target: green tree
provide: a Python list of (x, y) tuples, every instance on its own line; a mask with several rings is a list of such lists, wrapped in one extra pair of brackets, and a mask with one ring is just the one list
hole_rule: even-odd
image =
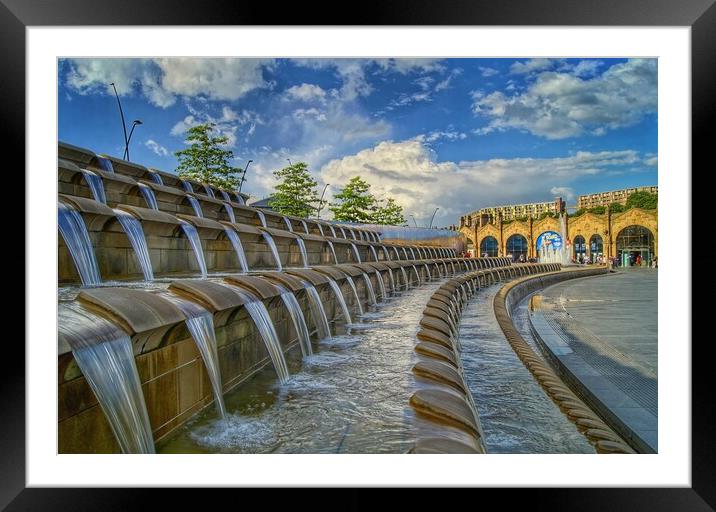
[(550, 217), (554, 218), (556, 216), (551, 212), (548, 211), (544, 212), (539, 216), (539, 220), (546, 219), (544, 218)]
[(653, 194), (645, 191), (638, 191), (631, 194), (627, 199), (626, 203), (626, 207), (629, 208), (656, 209), (658, 205), (658, 198), (657, 194)]
[(610, 204), (609, 207), (611, 213), (618, 213), (626, 211), (626, 207), (620, 203), (615, 202)]
[(600, 215), (605, 213), (606, 211), (606, 207), (604, 206), (597, 206), (588, 210), (589, 213), (596, 214)]
[(329, 208), (333, 214), (333, 218), (337, 221), (348, 222), (369, 223), (373, 221), (373, 217), (377, 209), (377, 202), (374, 196), (369, 192), (370, 185), (357, 176), (350, 180), (340, 192), (333, 197), (339, 201), (336, 203), (332, 203)]
[(406, 221), (403, 214), (403, 207), (397, 204), (394, 198), (388, 198), (384, 205), (378, 207), (373, 215), (372, 222), (376, 224), (385, 225), (403, 225)]
[(228, 142), (227, 136), (212, 136), (214, 123), (207, 123), (188, 128), (185, 143), (191, 145), (187, 148), (174, 153), (180, 162), (176, 170), (181, 179), (188, 179), (213, 185), (223, 189), (233, 190), (237, 189), (243, 178), (239, 177), (240, 168), (233, 167), (228, 163), (234, 158), (233, 151), (221, 148)]
[(317, 183), (308, 171), (307, 164), (303, 162), (297, 162), (273, 173), (279, 181), (271, 197), (270, 205), (273, 210), (282, 214), (300, 217), (308, 217), (314, 212), (319, 201), (316, 189)]
[(581, 209), (578, 209), (569, 216), (573, 218), (583, 215), (587, 210), (584, 208), (579, 208)]

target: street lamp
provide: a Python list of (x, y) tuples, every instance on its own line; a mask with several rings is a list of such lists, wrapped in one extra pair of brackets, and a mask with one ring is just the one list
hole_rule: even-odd
[(409, 215), (412, 219), (416, 228), (418, 227), (415, 219), (413, 215), (411, 215), (413, 214)]
[(291, 161), (288, 157), (287, 160), (289, 164), (289, 166), (293, 166), (292, 165)]
[(245, 175), (250, 163), (252, 163), (253, 160), (248, 160), (248, 161), (243, 171), (242, 175), (238, 192), (241, 193), (241, 188), (242, 190), (243, 183), (245, 180)]
[(323, 206), (323, 198), (325, 194), (327, 187), (331, 184), (327, 183), (326, 183), (323, 190), (321, 197), (319, 201), (319, 206), (317, 212), (317, 218), (320, 219), (320, 212)]
[(124, 160), (125, 158), (128, 162), (130, 160), (129, 153), (129, 143), (130, 143), (133, 132), (136, 126), (139, 125), (143, 124), (141, 120), (135, 120), (134, 119), (133, 124), (126, 142), (125, 149), (125, 155)]
[(432, 225), (434, 217), (439, 208), (440, 207), (436, 207), (436, 208), (431, 218), (430, 224), (429, 228), (432, 228)]
[(115, 83), (110, 83), (109, 85), (113, 87), (119, 108), (123, 130), (124, 136), (125, 145), (125, 149), (126, 149), (128, 145), (128, 141), (125, 121), (124, 119), (123, 112), (117, 91), (115, 85)]

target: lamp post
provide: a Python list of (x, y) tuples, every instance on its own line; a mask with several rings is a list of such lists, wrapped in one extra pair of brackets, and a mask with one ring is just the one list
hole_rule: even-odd
[(292, 165), (291, 161), (288, 157), (287, 160), (289, 164), (289, 166), (293, 166)]
[(128, 141), (126, 127), (120, 100), (114, 83), (110, 83), (114, 90), (118, 105), (123, 129), (125, 145), (125, 150), (129, 142)]
[(320, 212), (323, 206), (323, 198), (327, 189), (327, 187), (331, 184), (327, 183), (326, 183), (323, 190), (321, 197), (319, 201), (319, 204), (317, 212), (317, 218), (320, 219)]
[(432, 228), (432, 225), (434, 217), (439, 208), (440, 207), (436, 207), (436, 208), (431, 218), (429, 229)]
[(134, 119), (133, 124), (126, 142), (125, 149), (125, 155), (124, 159), (125, 159), (130, 162), (129, 149), (129, 143), (130, 143), (133, 132), (136, 126), (139, 125), (143, 124), (141, 120), (135, 120)]
[(245, 175), (250, 163), (252, 163), (253, 160), (248, 160), (248, 161), (243, 171), (242, 175), (238, 192), (241, 193), (241, 188), (242, 190), (243, 183), (245, 180)]
[(411, 215), (413, 214), (409, 215), (412, 219), (416, 228), (418, 227), (415, 219), (413, 215)]

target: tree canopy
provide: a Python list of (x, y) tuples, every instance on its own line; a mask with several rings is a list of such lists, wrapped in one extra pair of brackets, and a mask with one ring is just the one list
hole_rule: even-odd
[(625, 211), (626, 211), (626, 207), (620, 203), (616, 202), (609, 204), (610, 213), (619, 213)]
[(373, 216), (373, 223), (383, 225), (403, 225), (406, 221), (403, 214), (403, 207), (397, 204), (394, 198), (389, 198), (382, 206), (378, 207)]
[(185, 142), (189, 147), (174, 153), (180, 162), (176, 170), (181, 179), (189, 179), (234, 191), (239, 185), (243, 178), (239, 176), (241, 169), (231, 166), (229, 162), (234, 158), (233, 151), (221, 147), (228, 142), (227, 136), (212, 136), (214, 126), (212, 122), (191, 127), (187, 130)]
[(627, 208), (633, 208), (633, 207), (645, 209), (656, 209), (658, 205), (658, 195), (650, 193), (646, 191), (638, 191), (633, 193), (627, 198), (626, 205)]
[(334, 220), (343, 222), (370, 223), (384, 225), (401, 225), (406, 223), (403, 212), (403, 207), (398, 204), (395, 199), (390, 197), (384, 200), (377, 199), (370, 191), (370, 185), (360, 177), (356, 176), (349, 181), (334, 198), (339, 200), (328, 207), (333, 213)]
[(316, 188), (317, 183), (310, 174), (306, 162), (297, 162), (274, 172), (274, 176), (279, 180), (270, 199), (270, 205), (273, 210), (282, 214), (303, 217), (308, 217), (315, 212), (319, 200)]

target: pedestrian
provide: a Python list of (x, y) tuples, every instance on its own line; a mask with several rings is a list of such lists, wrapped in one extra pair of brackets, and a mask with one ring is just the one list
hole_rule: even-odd
[(642, 260), (640, 253), (636, 258), (636, 266), (641, 266)]
[(658, 263), (656, 255), (653, 259), (652, 266), (653, 264), (653, 268), (658, 268)]

